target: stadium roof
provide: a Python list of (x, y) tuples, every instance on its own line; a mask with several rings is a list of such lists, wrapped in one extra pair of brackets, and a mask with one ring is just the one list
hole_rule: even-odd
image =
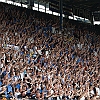
[[(76, 6), (80, 8), (80, 7), (83, 8), (90, 10), (91, 12), (100, 11), (100, 0), (64, 0), (62, 1), (68, 5), (75, 6)], [(42, 1), (49, 2), (51, 0), (32, 0), (35, 1)], [(28, 0), (10, 0), (12, 1), (16, 1), (14, 2), (19, 1), (30, 1)], [(60, 0), (55, 0), (58, 1)]]
[[(62, 1), (68, 5), (75, 6), (87, 9), (91, 11), (91, 12), (100, 11), (100, 0), (64, 0)], [(44, 1), (48, 1), (50, 0), (46, 0)], [(59, 0), (57, 0), (57, 1), (58, 1)]]
[(78, 7), (84, 8), (90, 10), (91, 12), (100, 11), (100, 0), (64, 0), (64, 3), (65, 1), (68, 5), (72, 5), (73, 6), (74, 5)]
[[(90, 22), (93, 22), (93, 20), (98, 21), (100, 21), (100, 0), (63, 0), (63, 14), (67, 15), (68, 16), (73, 16), (73, 15), (84, 18), (88, 19)], [(32, 4), (33, 5), (35, 1), (35, 3), (42, 2), (40, 3), (44, 2), (44, 4), (50, 2), (49, 9), (50, 10), (54, 12), (55, 12), (59, 13), (60, 9), (59, 11), (59, 3), (57, 3), (61, 0), (11, 0), (11, 1), (23, 3), (24, 5), (24, 3), (29, 6), (29, 4)]]

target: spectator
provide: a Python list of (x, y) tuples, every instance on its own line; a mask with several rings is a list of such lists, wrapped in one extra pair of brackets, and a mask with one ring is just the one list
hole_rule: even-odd
[(77, 100), (92, 100), (100, 99), (100, 74), (99, 76), (100, 70), (100, 36), (97, 36), (95, 32), (84, 29), (80, 27), (69, 22), (68, 21), (63, 32), (63, 35), (58, 33), (58, 22), (54, 23), (50, 20), (48, 21), (42, 18), (40, 19), (35, 17), (33, 13), (27, 14), (27, 11), (23, 8), (19, 8), (15, 6), (9, 5), (2, 3), (0, 3), (0, 17), (0, 87), (0, 97), (4, 97), (8, 99), (27, 99), (27, 98), (35, 100), (62, 100), (62, 99), (67, 100), (72, 100), (70, 99)]

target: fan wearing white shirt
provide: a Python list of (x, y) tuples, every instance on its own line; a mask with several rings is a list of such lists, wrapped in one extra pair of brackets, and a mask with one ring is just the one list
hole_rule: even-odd
[(15, 88), (15, 98), (19, 100), (18, 97), (18, 96), (22, 95), (21, 94), (17, 88)]

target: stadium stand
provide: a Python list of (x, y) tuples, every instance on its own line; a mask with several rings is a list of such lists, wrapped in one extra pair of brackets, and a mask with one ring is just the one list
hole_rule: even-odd
[(93, 30), (88, 29), (84, 24), (70, 21), (71, 20), (66, 20), (64, 28), (61, 35), (59, 29), (59, 21), (54, 19), (49, 15), (29, 10), (28, 11), (24, 8), (17, 7), (12, 5), (9, 5), (4, 3), (0, 3), (0, 96), (1, 100), (100, 100), (100, 36)]

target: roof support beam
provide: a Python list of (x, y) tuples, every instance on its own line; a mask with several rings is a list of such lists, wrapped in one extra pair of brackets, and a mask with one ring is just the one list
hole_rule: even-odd
[(63, 15), (63, 0), (60, 0), (60, 30), (62, 30), (63, 26), (63, 18), (62, 13)]

